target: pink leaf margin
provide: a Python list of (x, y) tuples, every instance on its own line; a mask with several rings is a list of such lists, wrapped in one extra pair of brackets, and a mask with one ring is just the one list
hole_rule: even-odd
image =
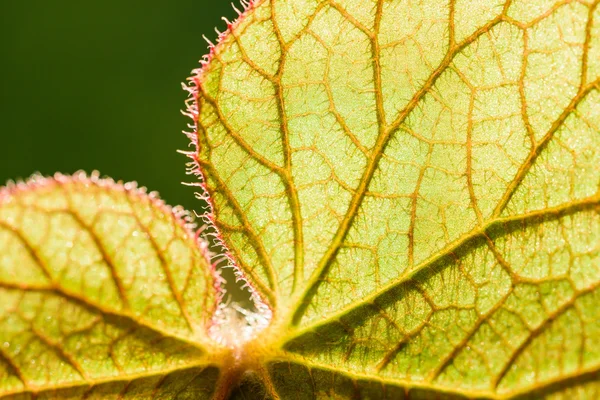
[(137, 182), (125, 182), (106, 177), (101, 177), (97, 170), (88, 175), (83, 171), (78, 171), (71, 175), (56, 173), (51, 178), (36, 173), (26, 180), (14, 182), (10, 181), (4, 186), (0, 186), (0, 206), (10, 202), (21, 193), (52, 188), (72, 184), (90, 185), (113, 191), (123, 192), (139, 201), (149, 202), (153, 207), (161, 211), (166, 215), (172, 216), (174, 220), (183, 230), (188, 238), (192, 239), (209, 267), (209, 274), (212, 279), (212, 285), (215, 295), (215, 301), (208, 313), (211, 317), (207, 328), (210, 333), (218, 322), (215, 316), (223, 300), (224, 290), (222, 286), (224, 281), (219, 272), (216, 264), (211, 261), (215, 257), (209, 250), (207, 241), (203, 239), (201, 235), (205, 227), (198, 228), (193, 215), (181, 206), (171, 206), (161, 199), (157, 191), (150, 191), (145, 187), (139, 186)]
[(187, 79), (187, 83), (182, 84), (183, 89), (188, 93), (188, 98), (185, 102), (186, 109), (181, 112), (193, 121), (187, 125), (190, 131), (182, 131), (190, 141), (189, 145), (193, 151), (179, 151), (190, 159), (187, 165), (187, 174), (196, 177), (197, 181), (186, 184), (200, 189), (196, 196), (208, 204), (208, 210), (203, 214), (198, 216), (209, 229), (217, 247), (221, 249), (220, 256), (225, 258), (229, 266), (233, 268), (237, 281), (243, 282), (243, 287), (249, 289), (251, 296), (259, 315), (263, 317), (264, 321), (256, 326), (256, 332), (267, 326), (272, 317), (273, 312), (265, 298), (252, 285), (243, 272), (221, 234), (216, 220), (215, 209), (206, 184), (206, 174), (199, 161), (200, 144), (198, 139), (199, 129), (199, 111), (198, 102), (201, 86), (210, 64), (216, 53), (220, 51), (227, 39), (245, 18), (249, 14), (265, 0), (241, 0), (242, 11), (232, 5), (238, 15), (237, 19), (231, 22), (225, 18), (222, 19), (227, 23), (227, 28), (223, 33), (216, 30), (218, 37), (216, 45), (207, 39), (209, 52), (200, 61), (200, 67), (192, 70), (192, 76)]

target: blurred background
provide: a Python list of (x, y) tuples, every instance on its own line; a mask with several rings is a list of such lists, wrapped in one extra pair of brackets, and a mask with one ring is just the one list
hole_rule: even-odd
[(194, 198), (194, 189), (180, 184), (195, 178), (185, 175), (186, 158), (175, 151), (188, 147), (188, 140), (181, 132), (189, 121), (180, 113), (187, 95), (181, 88), (181, 84), (198, 65), (198, 61), (208, 50), (202, 34), (214, 41), (217, 35), (214, 29), (225, 30), (224, 16), (231, 20), (237, 16), (228, 0), (175, 0), (151, 3), (140, 0), (110, 0), (96, 1), (62, 0), (53, 1), (43, 0), (16, 1), (2, 0), (0, 4), (0, 186), (10, 179), (26, 178), (36, 171), (48, 176), (55, 172), (72, 173), (80, 169), (90, 172), (97, 170), (118, 180), (136, 181), (152, 190), (157, 190), (170, 205), (183, 205), (186, 209), (201, 211), (202, 203)]
[(79, 169), (90, 171), (95, 169), (116, 179), (135, 180), (153, 190), (158, 190), (167, 202), (193, 209), (198, 205), (192, 190), (179, 183), (191, 179), (184, 174), (186, 158), (175, 151), (187, 147), (188, 141), (181, 133), (189, 120), (180, 113), (187, 95), (180, 87), (207, 49), (203, 34), (212, 40), (217, 36), (213, 28), (226, 29), (222, 16), (233, 19), (236, 14), (228, 0), (177, 0), (166, 2), (107, 0), (99, 1), (59, 0), (32, 0), (28, 1), (0, 1), (0, 182), (17, 178), (26, 178), (34, 172), (52, 174), (57, 171), (71, 173)]

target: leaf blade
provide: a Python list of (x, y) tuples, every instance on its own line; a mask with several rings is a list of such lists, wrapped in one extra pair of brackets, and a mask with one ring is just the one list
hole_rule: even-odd
[[(1, 365), (0, 394), (4, 396), (35, 396), (42, 393), (51, 397), (54, 391), (64, 396), (88, 395), (97, 390), (127, 394), (129, 388), (137, 387), (151, 397), (153, 390), (168, 397), (174, 395), (157, 386), (170, 374), (181, 375), (187, 370), (216, 379), (213, 372), (218, 370), (207, 333), (218, 298), (216, 278), (212, 273), (203, 248), (197, 241), (180, 209), (173, 210), (156, 198), (131, 184), (124, 185), (79, 174), (71, 178), (59, 175), (53, 179), (36, 177), (26, 183), (0, 189), (0, 320)], [(184, 385), (179, 390), (193, 390)]]
[[(214, 219), (252, 285), (269, 288), (267, 297), (274, 309), (275, 342), (289, 352), (274, 357), (284, 362), (298, 355), (346, 374), (367, 374), (378, 382), (389, 378), (439, 385), (436, 390), (458, 385), (469, 396), (529, 396), (546, 383), (556, 393), (563, 390), (555, 379), (578, 384), (578, 375), (590, 377), (589, 390), (596, 390), (598, 360), (576, 355), (578, 351), (596, 352), (582, 331), (595, 331), (595, 315), (582, 312), (583, 303), (595, 303), (598, 249), (592, 242), (598, 233), (600, 162), (598, 131), (600, 124), (600, 80), (592, 73), (599, 2), (454, 1), (409, 3), (400, 1), (313, 1), (294, 8), (285, 0), (256, 1), (217, 46), (201, 71), (194, 77), (198, 147), (195, 156), (215, 204)], [(561, 327), (579, 324), (571, 339), (560, 333)], [(258, 30), (264, 35), (260, 44), (271, 51), (253, 51)], [(537, 360), (533, 354), (550, 353), (549, 359)], [(521, 228), (538, 239), (524, 240)], [(562, 342), (569, 348), (557, 349), (548, 344)], [(419, 350), (427, 342), (437, 350)], [(530, 297), (538, 295), (539, 305), (533, 306)], [(490, 348), (475, 348), (476, 340)], [(518, 327), (510, 339), (511, 323)]]

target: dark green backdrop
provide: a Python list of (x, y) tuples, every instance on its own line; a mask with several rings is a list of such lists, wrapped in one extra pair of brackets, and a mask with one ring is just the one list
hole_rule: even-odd
[(186, 95), (180, 87), (207, 49), (203, 34), (212, 39), (216, 38), (215, 27), (224, 30), (223, 16), (233, 19), (235, 14), (228, 0), (178, 0), (158, 2), (135, 0), (82, 1), (78, 0), (1, 0), (0, 8), (0, 183), (17, 178), (26, 178), (35, 171), (50, 175), (56, 171), (71, 173), (79, 169), (90, 171), (95, 169), (116, 179), (135, 180), (153, 190), (158, 190), (170, 204), (181, 204), (191, 210), (200, 206), (193, 196), (194, 189), (180, 185), (181, 181), (193, 179), (185, 175), (185, 158), (175, 150), (187, 148), (188, 141), (181, 133), (188, 120), (180, 114)]
[(228, 0), (175, 0), (156, 2), (137, 0), (26, 0), (0, 0), (0, 185), (11, 179), (26, 178), (36, 171), (46, 175), (56, 172), (71, 173), (80, 169), (87, 171), (98, 170), (104, 175), (127, 181), (134, 180), (158, 192), (171, 205), (180, 204), (190, 210), (200, 210), (202, 204), (194, 198), (194, 189), (180, 184), (195, 178), (185, 175), (186, 158), (175, 151), (187, 148), (188, 142), (182, 132), (189, 120), (180, 113), (187, 95), (180, 86), (208, 49), (203, 34), (212, 40), (216, 38), (215, 27), (225, 30), (222, 15), (232, 20), (237, 16)]

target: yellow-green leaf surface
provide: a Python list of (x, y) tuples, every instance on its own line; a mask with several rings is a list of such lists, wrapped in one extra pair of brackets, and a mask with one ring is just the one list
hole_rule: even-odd
[(205, 256), (206, 249), (198, 243), (180, 210), (167, 207), (153, 194), (148, 194), (131, 184), (124, 185), (80, 174), (72, 178), (58, 175), (53, 179), (37, 177), (28, 182), (0, 189), (0, 399), (151, 399), (209, 399), (219, 373), (207, 335), (218, 294), (213, 287), (215, 280)]
[(257, 356), (271, 377), (262, 383), (250, 380), (238, 390), (239, 397), (264, 392), (274, 398), (400, 398), (463, 397), (600, 398), (600, 8), (597, 0), (262, 0), (253, 2), (238, 22), (232, 24), (191, 82), (194, 102), (189, 109), (196, 123), (197, 151), (193, 155), (213, 203), (213, 216), (232, 257), (274, 312), (272, 324), (259, 341), (266, 348)]

